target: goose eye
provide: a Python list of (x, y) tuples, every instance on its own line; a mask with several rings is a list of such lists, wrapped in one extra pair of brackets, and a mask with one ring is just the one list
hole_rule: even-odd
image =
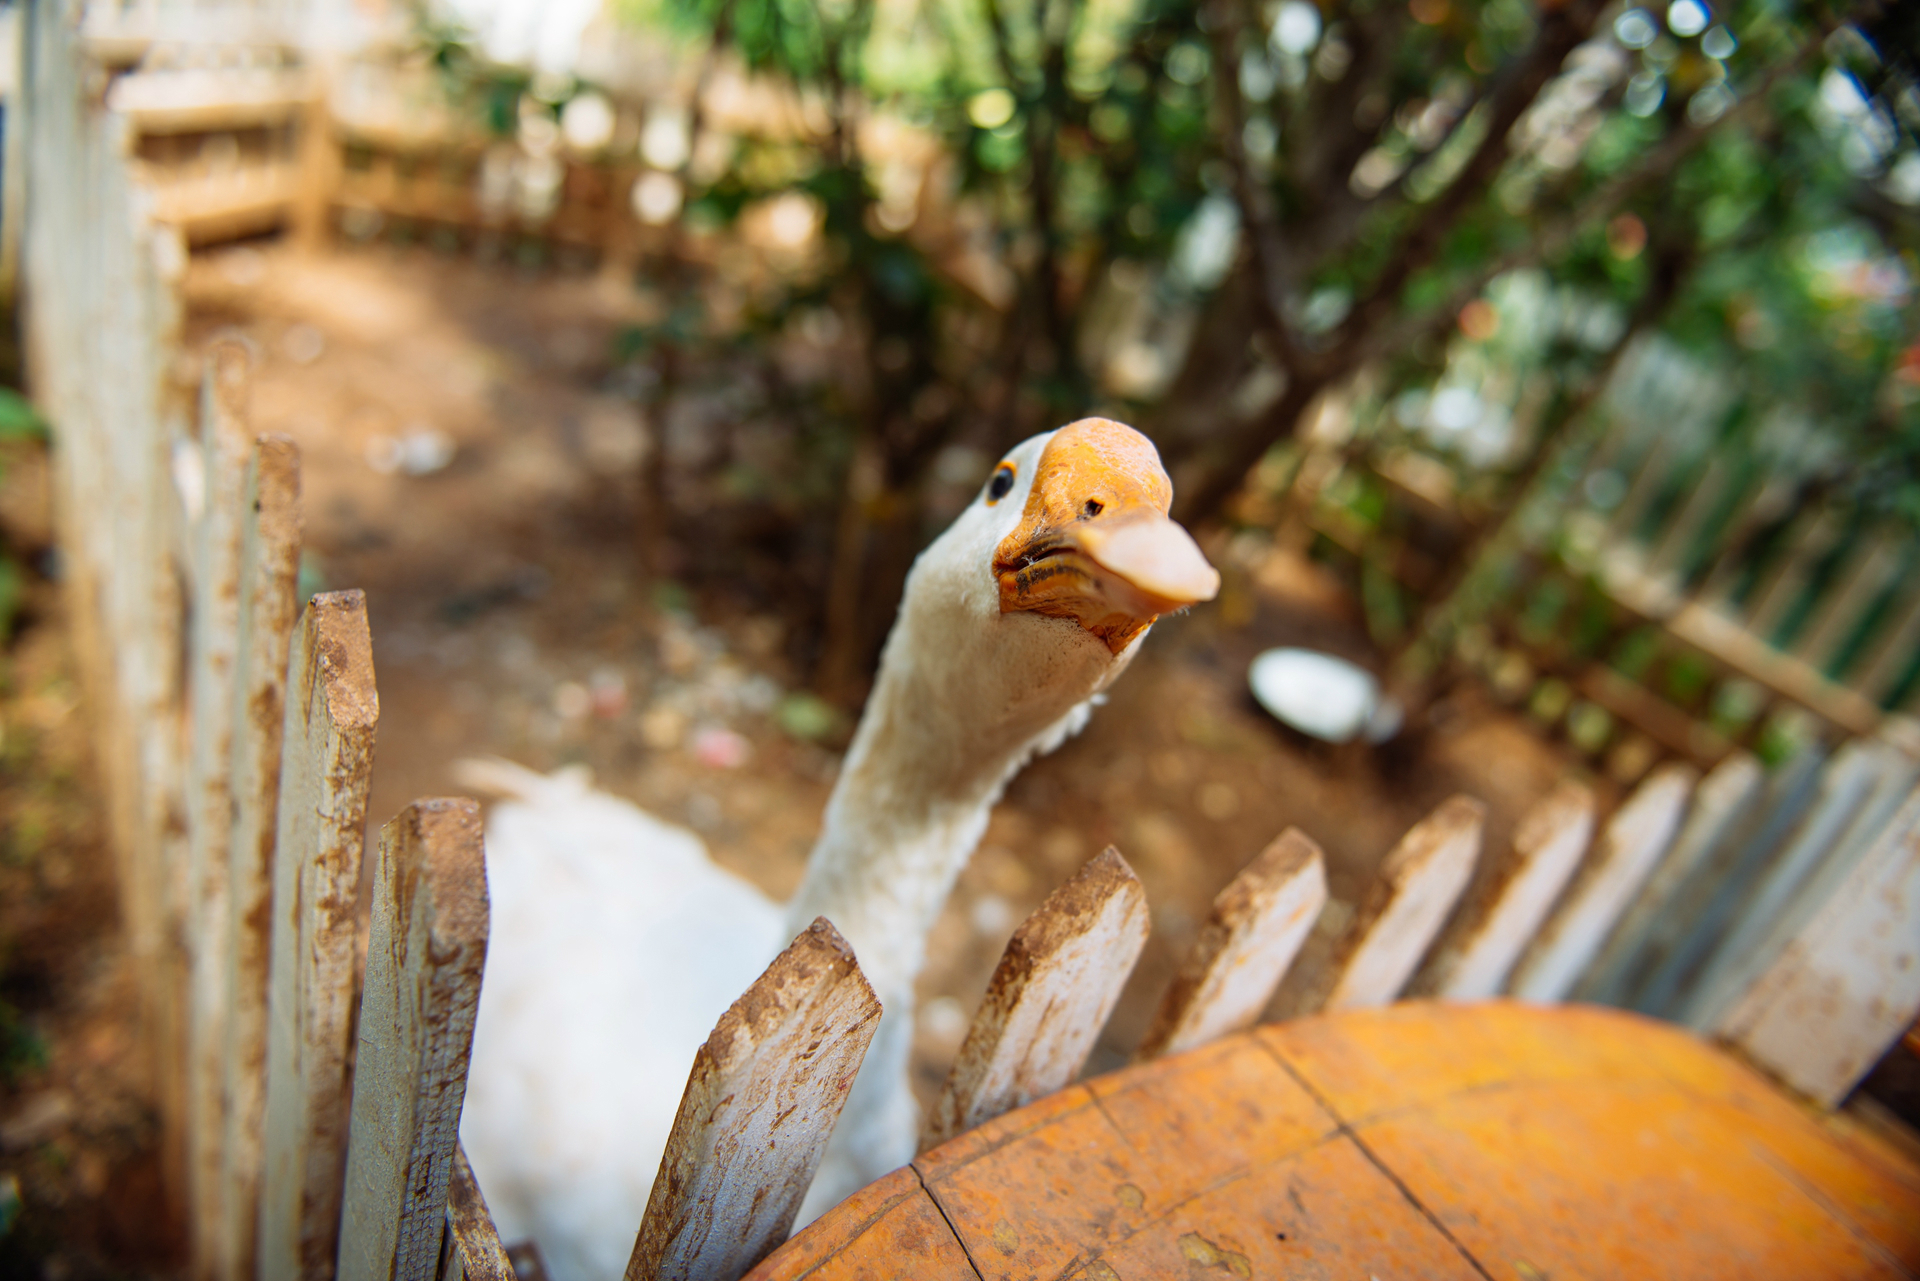
[(1003, 463), (998, 467), (988, 483), (986, 492), (988, 504), (996, 502), (1005, 497), (1012, 489), (1015, 479), (1015, 469), (1009, 464)]

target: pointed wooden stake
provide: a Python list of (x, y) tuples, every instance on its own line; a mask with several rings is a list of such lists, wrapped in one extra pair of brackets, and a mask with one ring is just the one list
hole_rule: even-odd
[(1670, 844), (1681, 823), (1698, 773), (1690, 766), (1672, 762), (1657, 769), (1610, 818), (1592, 855), (1568, 892), (1563, 905), (1543, 929), (1521, 963), (1509, 989), (1517, 996), (1534, 1001), (1562, 1001), (1597, 954), (1609, 933)]
[(462, 1146), (456, 1143), (449, 1183), (445, 1233), (436, 1281), (515, 1281), (515, 1271), (499, 1237), (491, 1215)]
[(817, 918), (728, 1010), (696, 1057), (625, 1274), (626, 1281), (706, 1281), (740, 1277), (786, 1239), (880, 1020), (881, 1008), (846, 942), (825, 918)]
[(1458, 1000), (1483, 999), (1497, 994), (1586, 851), (1595, 825), (1595, 799), (1590, 789), (1578, 782), (1564, 781), (1533, 806), (1522, 819), (1514, 836), (1512, 852), (1499, 870), (1500, 880), (1470, 906), (1471, 917), (1460, 931), (1461, 942), (1441, 961), (1441, 974), (1435, 989), (1441, 997)]
[(1056, 891), (1018, 928), (1005, 950), (926, 1128), (922, 1147), (930, 1147), (1068, 1084), (1080, 1071), (1137, 960), (1150, 929), (1144, 889), (1119, 852), (1110, 846)]
[(416, 800), (383, 828), (375, 876), (367, 965), (358, 1025), (346, 1178), (342, 1202), (338, 1281), (432, 1281), (438, 1270), (453, 1161), (487, 944), (489, 911), (479, 808), (471, 799)]
[(1288, 828), (1216, 897), (1210, 915), (1177, 974), (1137, 1055), (1143, 1060), (1196, 1047), (1254, 1024), (1277, 988), (1326, 903), (1327, 889), (1321, 850), (1297, 828)]
[(1387, 859), (1334, 956), (1336, 977), (1324, 1008), (1335, 1009), (1386, 1005), (1401, 993), (1469, 880), (1480, 848), (1485, 806), (1480, 800), (1458, 795), (1445, 800), (1433, 813), (1410, 829)]
[[(1725, 865), (1740, 852), (1734, 836), (1763, 804), (1767, 771), (1752, 754), (1738, 750), (1729, 753), (1703, 778), (1695, 790), (1684, 825), (1646, 883), (1614, 927), (1599, 957), (1589, 967), (1575, 991), (1577, 998), (1601, 1004), (1628, 1006), (1654, 965), (1677, 947), (1698, 915), (1686, 909), (1688, 896), (1698, 892), (1699, 875), (1715, 862)], [(1705, 874), (1716, 882), (1721, 879), (1710, 870)]]
[(363, 593), (348, 591), (316, 595), (308, 605), (289, 663), (273, 883), (266, 1111), (258, 1248), (261, 1281), (331, 1281), (334, 1272), (350, 1100), (349, 1054), (353, 1012), (356, 910), (378, 704)]
[(1788, 1083), (1828, 1108), (1837, 1105), (1920, 1014), (1920, 790), (1914, 790), (1865, 855), (1775, 959), (1736, 1000), (1716, 1030)]

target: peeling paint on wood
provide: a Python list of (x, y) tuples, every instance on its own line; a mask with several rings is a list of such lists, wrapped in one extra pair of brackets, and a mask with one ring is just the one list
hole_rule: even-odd
[(1254, 1024), (1283, 978), (1327, 901), (1327, 887), (1321, 850), (1297, 828), (1288, 828), (1217, 896), (1208, 919), (1181, 966), (1137, 1055), (1143, 1060), (1193, 1048)]
[(378, 705), (363, 593), (347, 591), (316, 595), (308, 604), (289, 659), (273, 883), (266, 1112), (258, 1252), (261, 1281), (330, 1281), (334, 1274), (350, 1100), (349, 1057), (354, 1001), (356, 907)]
[(733, 1281), (785, 1241), (875, 1032), (882, 1009), (847, 943), (825, 918), (817, 918), (722, 1016), (696, 1057), (625, 1275), (627, 1281)]
[(500, 1240), (495, 1224), (462, 1146), (456, 1142), (448, 1188), (445, 1229), (437, 1281), (515, 1281), (516, 1274), (511, 1261)]
[(1336, 975), (1324, 1008), (1337, 1009), (1383, 1005), (1395, 1000), (1411, 977), (1471, 877), (1480, 847), (1486, 805), (1477, 799), (1456, 794), (1408, 831), (1387, 859), (1334, 954), (1332, 968)]
[(226, 1137), (224, 1052), (227, 1032), (227, 984), (231, 946), (228, 905), (238, 619), (240, 613), (242, 517), (251, 443), (247, 427), (248, 356), (238, 343), (223, 340), (210, 349), (200, 411), (203, 498), (191, 542), (192, 614), (188, 678), (190, 706), (187, 800), (188, 844), (181, 917), (188, 956), (186, 1096), (186, 1128), (192, 1274), (201, 1278), (219, 1277), (225, 1232), (224, 1141)]
[(1697, 873), (1718, 857), (1722, 862), (1738, 851), (1732, 835), (1752, 817), (1763, 796), (1766, 772), (1755, 757), (1743, 750), (1730, 753), (1706, 775), (1695, 790), (1685, 822), (1671, 848), (1611, 934), (1599, 958), (1589, 968), (1576, 991), (1580, 999), (1613, 1005), (1626, 1005), (1651, 963), (1671, 952), (1684, 937), (1695, 916), (1681, 904)]
[(1828, 1107), (1836, 1106), (1920, 1014), (1920, 790), (1915, 790), (1866, 855), (1753, 985), (1736, 1000), (1716, 1031), (1794, 1088)]
[(241, 586), (235, 678), (232, 826), (228, 872), (227, 1029), (223, 1069), (227, 1105), (223, 1173), (223, 1221), (216, 1272), (231, 1281), (255, 1276), (266, 1080), (267, 1005), (273, 859), (278, 818), (287, 667), (298, 613), (297, 578), (302, 541), (299, 452), (291, 440), (267, 435), (256, 440), (242, 509)]
[(1138, 958), (1150, 928), (1144, 888), (1118, 851), (1110, 846), (1049, 897), (1013, 935), (992, 978), (928, 1124), (923, 1149), (1067, 1085), (1078, 1074)]
[(1598, 953), (1606, 937), (1672, 841), (1679, 828), (1698, 774), (1692, 766), (1671, 762), (1657, 769), (1609, 819), (1594, 851), (1568, 891), (1565, 900), (1529, 950), (1512, 983), (1510, 991), (1526, 1000), (1562, 1001)]
[(338, 1281), (432, 1281), (437, 1275), (453, 1161), (487, 945), (489, 910), (479, 806), (466, 798), (416, 800), (382, 829), (372, 892), (372, 910), (365, 980), (359, 1009), (346, 1175), (341, 1212)]
[(1593, 835), (1596, 805), (1591, 789), (1570, 779), (1557, 786), (1525, 813), (1517, 828), (1510, 853), (1461, 924), (1458, 943), (1441, 962), (1435, 989), (1440, 997), (1459, 1000), (1483, 999), (1497, 994), (1575, 869)]

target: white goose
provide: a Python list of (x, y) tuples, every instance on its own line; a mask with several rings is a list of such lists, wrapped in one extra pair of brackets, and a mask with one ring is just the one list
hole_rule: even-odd
[(1009, 779), (1033, 756), (1051, 750), (1085, 725), (1097, 696), (1122, 672), (1156, 616), (1213, 597), (1219, 578), (1186, 532), (1167, 517), (1172, 487), (1150, 441), (1122, 423), (1090, 418), (1023, 442), (1000, 463), (978, 499), (916, 560), (866, 709), (826, 809), (824, 825), (795, 900), (784, 908), (708, 859), (698, 838), (588, 787), (579, 774), (495, 776), (518, 799), (495, 806), (486, 835), (493, 927), (462, 1124), (462, 1139), (506, 1239), (533, 1238), (556, 1281), (613, 1281), (624, 1269), (695, 1050), (723, 1010), (815, 915), (826, 915), (849, 940), (885, 1011), (802, 1216), (802, 1222), (912, 1157), (920, 1123), (907, 1078), (914, 982), (923, 964), (925, 939)]

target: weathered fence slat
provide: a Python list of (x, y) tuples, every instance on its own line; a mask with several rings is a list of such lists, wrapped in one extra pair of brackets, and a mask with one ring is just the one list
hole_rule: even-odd
[(1843, 530), (1843, 523), (1832, 507), (1822, 506), (1798, 519), (1785, 543), (1785, 550), (1765, 573), (1749, 599), (1746, 629), (1764, 643), (1769, 639), (1803, 591), (1815, 568), (1831, 549)]
[(225, 1048), (230, 937), (228, 905), (236, 640), (241, 591), (242, 512), (251, 439), (246, 427), (247, 355), (236, 342), (213, 345), (202, 386), (199, 459), (203, 487), (190, 543), (192, 600), (188, 686), (190, 705), (187, 793), (188, 840), (182, 916), (188, 953), (186, 1105), (190, 1240), (196, 1273), (214, 1276), (224, 1234)]
[(289, 439), (268, 435), (255, 442), (242, 508), (241, 587), (235, 667), (233, 805), (228, 873), (227, 1030), (223, 1068), (226, 1097), (222, 1227), (218, 1272), (229, 1279), (255, 1276), (266, 1080), (267, 1003), (272, 873), (280, 788), (287, 670), (298, 607), (297, 579), (302, 540), (299, 451)]
[(1471, 877), (1480, 847), (1486, 805), (1477, 799), (1456, 794), (1409, 830), (1386, 859), (1335, 953), (1332, 964), (1335, 977), (1323, 1008), (1336, 1009), (1383, 1005), (1394, 1001), (1414, 972)]
[(338, 1281), (433, 1281), (438, 1271), (452, 1165), (487, 946), (489, 910), (479, 806), (469, 799), (443, 798), (414, 801), (382, 829), (375, 872), (366, 972), (359, 1011), (346, 1174), (341, 1212)]
[(1671, 951), (1684, 935), (1692, 918), (1680, 908), (1684, 890), (1718, 853), (1722, 862), (1735, 850), (1730, 838), (1744, 817), (1751, 815), (1762, 794), (1766, 774), (1758, 760), (1744, 751), (1734, 751), (1713, 768), (1695, 789), (1687, 817), (1672, 845), (1611, 934), (1598, 959), (1589, 967), (1576, 990), (1581, 998), (1607, 1004), (1624, 1004), (1637, 986), (1637, 979), (1650, 961)]
[(1562, 905), (1528, 950), (1510, 987), (1515, 995), (1534, 1001), (1562, 1001), (1599, 950), (1609, 932), (1671, 842), (1678, 829), (1698, 772), (1689, 766), (1671, 762), (1655, 770), (1608, 821), (1593, 854), (1581, 870)]
[(456, 1142), (448, 1185), (445, 1231), (436, 1281), (515, 1281), (515, 1270), (501, 1242), (495, 1225), (462, 1146)]
[(1864, 696), (1877, 702), (1893, 692), (1895, 683), (1905, 675), (1915, 650), (1920, 647), (1920, 585), (1908, 592), (1905, 601), (1896, 605), (1890, 618), (1880, 626), (1878, 637), (1855, 666), (1858, 674), (1852, 682)]
[(1150, 926), (1144, 888), (1117, 850), (1109, 846), (1060, 887), (1017, 929), (1002, 956), (927, 1125), (922, 1147), (930, 1147), (1065, 1086), (1077, 1075), (1112, 1010), (1148, 936)]
[(1555, 787), (1522, 817), (1513, 839), (1513, 848), (1499, 869), (1497, 879), (1473, 906), (1472, 914), (1461, 923), (1458, 946), (1450, 947), (1438, 964), (1437, 995), (1454, 1000), (1483, 999), (1497, 994), (1573, 872), (1592, 838), (1596, 804), (1591, 789), (1570, 779)]
[(1734, 1003), (1717, 1030), (1790, 1084), (1829, 1108), (1838, 1103), (1920, 1014), (1920, 825), (1920, 791), (1916, 789), (1860, 862), (1774, 961)]
[(1739, 992), (1744, 991), (1852, 867), (1904, 800), (1920, 769), (1904, 752), (1883, 742), (1854, 740), (1835, 753), (1824, 774), (1819, 797), (1790, 840), (1773, 858), (1741, 902), (1732, 926), (1693, 985), (1678, 1019), (1701, 1031), (1714, 1027)]
[(309, 602), (289, 660), (273, 880), (265, 1135), (258, 1249), (262, 1281), (331, 1281), (335, 1264), (348, 1120), (357, 897), (378, 703), (363, 593), (348, 591), (317, 595)]
[(1281, 982), (1327, 901), (1327, 887), (1321, 850), (1297, 828), (1288, 828), (1243, 870), (1214, 900), (1211, 912), (1163, 1000), (1137, 1056), (1144, 1060), (1193, 1048), (1254, 1024)]
[(1862, 540), (1860, 547), (1850, 554), (1848, 564), (1837, 576), (1837, 584), (1823, 594), (1812, 621), (1794, 646), (1794, 654), (1818, 670), (1827, 668), (1905, 558), (1906, 540), (1875, 531)]
[(1774, 854), (1800, 822), (1817, 789), (1828, 752), (1818, 741), (1767, 773), (1761, 795), (1735, 822), (1727, 835), (1674, 895), (1663, 929), (1637, 968), (1628, 989), (1629, 1007), (1656, 1017), (1672, 1019), (1700, 970), (1724, 936), (1735, 911)]
[(882, 1009), (844, 938), (820, 917), (786, 949), (724, 1015), (697, 1054), (625, 1273), (626, 1281), (734, 1281), (786, 1239), (877, 1027)]

